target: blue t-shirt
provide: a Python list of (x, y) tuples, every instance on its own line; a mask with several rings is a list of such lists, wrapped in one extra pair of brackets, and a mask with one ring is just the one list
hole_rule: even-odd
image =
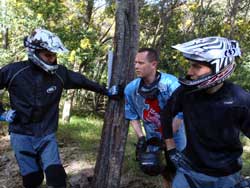
[[(125, 91), (125, 100), (126, 98), (125, 107), (125, 115), (126, 119), (131, 120), (142, 120), (143, 124), (146, 134), (146, 138), (149, 139), (152, 137), (157, 137), (161, 139), (162, 137), (162, 130), (160, 120), (160, 110), (166, 105), (167, 101), (173, 92), (179, 85), (178, 80), (175, 76), (168, 74), (164, 73), (160, 73), (161, 77), (158, 84), (159, 94), (157, 99), (146, 99), (138, 93), (138, 89), (142, 78), (138, 78), (132, 81), (126, 86)], [(182, 113), (178, 115), (180, 119), (182, 117)]]

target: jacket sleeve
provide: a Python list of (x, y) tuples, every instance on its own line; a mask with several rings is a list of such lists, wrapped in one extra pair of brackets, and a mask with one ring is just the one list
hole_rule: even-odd
[(244, 134), (246, 136), (250, 139), (250, 110), (249, 108), (245, 108), (244, 110), (245, 112), (244, 111), (245, 116), (244, 114), (245, 117), (243, 117), (244, 121), (240, 124), (240, 129)]
[(56, 74), (59, 78), (63, 80), (64, 88), (67, 89), (81, 89), (81, 88), (95, 92), (105, 95), (107, 95), (108, 92), (106, 88), (103, 86), (94, 81), (90, 80), (83, 75), (77, 72), (71, 71), (72, 70), (68, 70), (64, 67), (61, 67), (61, 70), (56, 73)]
[(234, 116), (237, 121), (235, 121), (239, 128), (244, 134), (246, 136), (250, 139), (250, 95), (248, 92), (246, 96), (245, 95), (244, 105), (240, 106), (234, 107), (232, 116)]
[(180, 87), (176, 89), (176, 90), (168, 100), (166, 105), (165, 106), (161, 111), (160, 114), (160, 118), (163, 131), (163, 135), (165, 139), (173, 138), (173, 133), (172, 122), (174, 117), (180, 112), (182, 112), (180, 98), (179, 96), (181, 91), (181, 89)]

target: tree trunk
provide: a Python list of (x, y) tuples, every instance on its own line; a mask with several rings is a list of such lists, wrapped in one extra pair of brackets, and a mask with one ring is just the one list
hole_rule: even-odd
[[(129, 122), (125, 121), (124, 112), (124, 100), (117, 101), (109, 100), (106, 109), (104, 123), (99, 151), (95, 168), (94, 178), (92, 182), (92, 188), (119, 188), (120, 182), (121, 172), (125, 149)], [(116, 0), (116, 17), (115, 48), (112, 76), (111, 81), (111, 85), (118, 84), (125, 85), (134, 78), (134, 69), (133, 64), (138, 46), (139, 35), (138, 20), (138, 4), (137, 0)]]
[[(67, 92), (67, 96), (64, 102), (62, 115), (62, 119), (63, 123), (69, 123), (70, 121), (71, 114), (71, 110), (73, 102), (73, 101), (75, 94), (76, 91), (74, 90), (68, 90)], [(74, 65), (73, 70), (76, 71), (78, 70), (79, 73), (80, 70), (79, 65), (76, 63), (74, 63)]]
[(67, 96), (64, 103), (63, 107), (62, 118), (63, 123), (68, 123), (70, 122), (71, 112), (72, 105), (75, 92), (75, 90), (68, 90), (67, 92)]
[(2, 30), (1, 35), (2, 33), (2, 47), (3, 49), (7, 49), (8, 47), (8, 35), (9, 31), (7, 26), (6, 28), (5, 22), (6, 22), (7, 11), (7, 7), (6, 0), (2, 0), (1, 3), (1, 14), (3, 23), (0, 23), (0, 27), (1, 27), (0, 29)]
[(228, 21), (230, 25), (231, 29), (228, 37), (231, 38), (233, 38), (235, 33), (236, 33), (236, 29), (235, 25), (236, 17), (239, 11), (240, 4), (242, 3), (242, 0), (234, 0), (232, 3), (231, 7), (230, 4), (231, 1), (228, 1), (228, 7), (230, 7), (229, 10), (230, 11), (228, 17)]
[(8, 47), (8, 28), (3, 28), (2, 35), (3, 36), (2, 39), (2, 47), (3, 49), (7, 49)]

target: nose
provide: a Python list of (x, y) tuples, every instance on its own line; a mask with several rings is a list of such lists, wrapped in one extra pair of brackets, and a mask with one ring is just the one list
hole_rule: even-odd
[(134, 65), (135, 69), (138, 69), (139, 65), (138, 67), (138, 63), (135, 62)]
[(56, 60), (56, 55), (52, 54), (54, 55), (47, 55), (46, 57), (46, 61), (49, 63), (54, 63)]
[(54, 56), (50, 56), (52, 57), (49, 57), (49, 60), (48, 58), (49, 62), (53, 63), (56, 59), (56, 57)]
[(190, 67), (187, 72), (187, 75), (192, 76), (194, 74), (192, 68), (193, 67)]

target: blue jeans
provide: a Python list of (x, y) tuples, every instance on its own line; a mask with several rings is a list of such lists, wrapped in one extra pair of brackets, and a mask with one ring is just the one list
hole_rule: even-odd
[[(185, 146), (186, 148), (186, 141), (187, 143), (186, 139), (184, 123), (182, 123), (182, 124), (178, 130), (176, 130), (178, 131), (174, 133), (173, 138), (175, 142), (177, 150), (181, 151), (184, 150)], [(149, 144), (148, 148), (150, 152), (152, 152), (159, 151), (159, 147), (158, 146), (150, 145)]]
[[(200, 173), (190, 170), (187, 171), (187, 170), (180, 168), (178, 169), (177, 170), (176, 175), (173, 181), (172, 188), (218, 188), (229, 188), (235, 186), (240, 180), (240, 172), (235, 173), (228, 176), (218, 177), (214, 177), (210, 176)], [(190, 178), (194, 184), (196, 186), (190, 186), (184, 174), (187, 174)]]
[(51, 134), (43, 137), (37, 137), (31, 136), (12, 133), (10, 134), (11, 144), (11, 145), (14, 151), (16, 159), (20, 169), (21, 175), (24, 176), (33, 172), (36, 172), (42, 170), (44, 171), (48, 166), (53, 165), (61, 165), (61, 161), (59, 155), (58, 146), (55, 134)]

